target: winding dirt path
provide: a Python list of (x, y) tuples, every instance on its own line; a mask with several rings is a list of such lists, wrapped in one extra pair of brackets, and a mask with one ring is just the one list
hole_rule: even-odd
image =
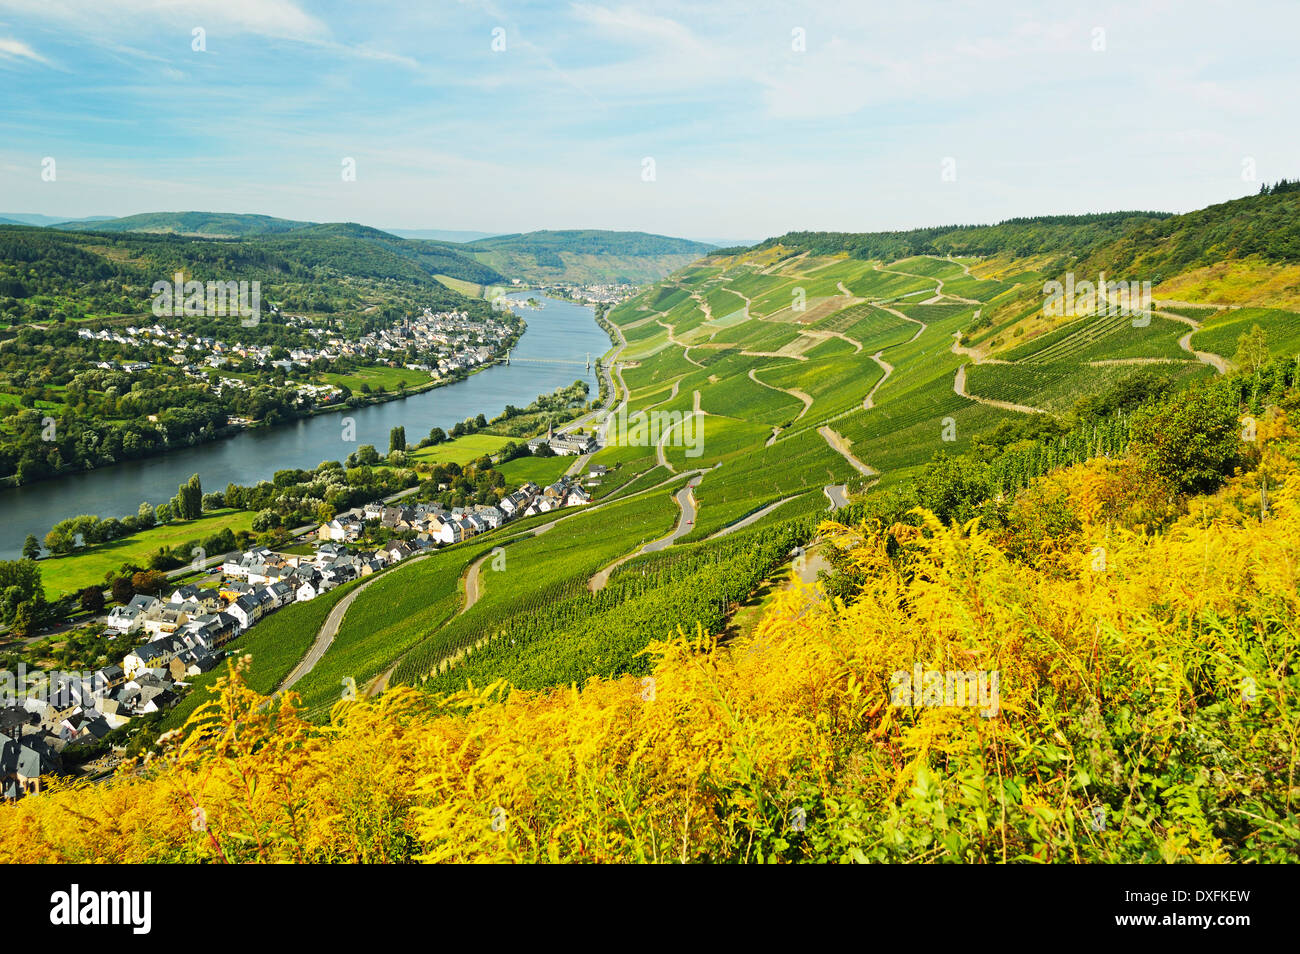
[(841, 332), (817, 329), (809, 329), (807, 330), (801, 330), (800, 334), (805, 337), (812, 338), (821, 342), (831, 338), (837, 338), (846, 342), (853, 346), (855, 355), (863, 350), (863, 345), (858, 341)]
[(895, 368), (883, 359), (883, 350), (871, 356), (872, 360), (876, 362), (882, 369), (884, 373), (880, 380), (873, 386), (871, 390), (866, 396), (863, 403), (863, 409), (868, 410), (874, 408), (874, 396), (879, 389), (892, 374)]
[(917, 331), (911, 339), (898, 345), (893, 345), (890, 347), (898, 347), (915, 342), (925, 331), (928, 327), (927, 323), (919, 319), (913, 318), (892, 307), (879, 303), (873, 303), (874, 306), (905, 321), (913, 323), (919, 326)]
[(957, 370), (954, 381), (953, 390), (958, 395), (985, 405), (1015, 412), (1034, 415), (1048, 413), (1041, 409), (1029, 406), (978, 396), (968, 392), (966, 382), (966, 369), (972, 365), (962, 364)]
[(675, 494), (673, 498), (679, 510), (678, 519), (672, 531), (665, 536), (645, 544), (638, 549), (624, 555), (598, 571), (589, 579), (588, 586), (590, 592), (597, 593), (607, 585), (611, 573), (624, 563), (638, 556), (662, 550), (671, 545), (692, 530), (698, 509), (698, 505), (692, 492), (698, 483), (697, 479), (690, 482)]
[(978, 349), (965, 346), (961, 344), (961, 331), (954, 333), (953, 343), (950, 347), (950, 351), (956, 355), (970, 358), (974, 364), (1007, 364), (1012, 363), (1002, 359), (989, 358)]
[(805, 392), (798, 389), (791, 389), (781, 388), (763, 381), (756, 376), (756, 369), (751, 368), (748, 373), (748, 377), (756, 383), (762, 386), (796, 398), (803, 403), (803, 407), (794, 420), (797, 421), (803, 417), (813, 405), (814, 399)]
[(879, 476), (879, 472), (861, 461), (852, 454), (847, 440), (828, 426), (824, 425), (818, 428), (818, 433), (827, 441), (830, 446), (844, 457), (846, 461), (865, 477), (872, 478)]
[(841, 310), (866, 301), (868, 299), (856, 295), (845, 285), (843, 281), (837, 281), (837, 288), (848, 300), (848, 304), (837, 310)]
[(1188, 326), (1192, 329), (1178, 339), (1178, 345), (1182, 351), (1189, 353), (1198, 361), (1212, 367), (1220, 374), (1226, 374), (1228, 370), (1228, 363), (1224, 357), (1212, 352), (1194, 350), (1191, 340), (1194, 334), (1202, 327), (1201, 323), (1191, 318), (1176, 313), (1157, 310), (1153, 309), (1152, 313), (1159, 317), (1179, 322)]
[(878, 262), (873, 265), (873, 271), (910, 277), (926, 281), (931, 281), (936, 283), (931, 297), (919, 303), (926, 304), (938, 302), (942, 297), (943, 280), (936, 277), (916, 274), (889, 267)]
[[(943, 297), (960, 303), (980, 305), (979, 301), (943, 292), (944, 280), (935, 276), (928, 276), (904, 271), (876, 264), (873, 270), (910, 277), (922, 280), (936, 282), (933, 296), (922, 303), (927, 304), (938, 303)], [(925, 256), (938, 260), (935, 256)]]
[(692, 358), (689, 354), (691, 346), (675, 337), (675, 331), (674, 327), (659, 319), (655, 321), (668, 332), (668, 342), (683, 349), (685, 360), (701, 368), (706, 366)]
[[(657, 459), (660, 466), (665, 467), (670, 473), (677, 474), (676, 470), (667, 460), (665, 449), (673, 432), (684, 425), (691, 415), (683, 415), (682, 420), (663, 431), (656, 446)], [(701, 394), (699, 390), (694, 390), (694, 406), (693, 415), (703, 417), (711, 415), (701, 409)]]
[(956, 260), (950, 255), (948, 255), (945, 260), (953, 264), (957, 264), (962, 269), (965, 276), (972, 279), (974, 277), (971, 272), (970, 266)]

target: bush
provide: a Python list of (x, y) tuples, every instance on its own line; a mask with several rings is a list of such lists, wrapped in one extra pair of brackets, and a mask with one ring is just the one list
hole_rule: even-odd
[(1232, 472), (1239, 460), (1241, 445), (1237, 406), (1227, 391), (1216, 383), (1193, 387), (1174, 395), (1159, 405), (1143, 408), (1134, 414), (1130, 431), (1130, 452), (1139, 460), (1146, 471), (1163, 481), (1176, 493), (1200, 493), (1212, 491)]

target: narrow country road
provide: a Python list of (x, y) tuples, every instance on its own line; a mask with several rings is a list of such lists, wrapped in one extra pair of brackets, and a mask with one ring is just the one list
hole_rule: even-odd
[[(925, 331), (928, 327), (928, 323), (909, 316), (896, 309), (881, 303), (873, 303), (874, 306), (896, 317), (919, 326), (912, 338), (902, 344), (910, 344), (916, 341)], [(900, 347), (903, 345), (894, 345), (893, 347)]]
[(1191, 318), (1172, 312), (1153, 310), (1152, 313), (1159, 317), (1187, 325), (1192, 329), (1178, 339), (1178, 345), (1181, 350), (1190, 354), (1197, 360), (1213, 368), (1220, 374), (1226, 374), (1228, 369), (1227, 361), (1220, 355), (1210, 352), (1198, 351), (1194, 349), (1191, 340), (1193, 336), (1201, 327), (1201, 323)]
[(847, 485), (829, 485), (824, 488), (824, 492), (830, 501), (830, 505), (829, 510), (833, 511), (848, 506)]
[(705, 539), (710, 540), (725, 536), (749, 526), (766, 516), (778, 508), (791, 501), (797, 499), (798, 495), (783, 498), (765, 506), (759, 510), (717, 531)]
[(966, 371), (970, 365), (962, 364), (957, 370), (954, 380), (953, 391), (958, 395), (985, 405), (1019, 413), (1034, 415), (1048, 413), (1041, 409), (1029, 406), (982, 397), (968, 392), (966, 381)]
[(883, 370), (883, 375), (872, 388), (865, 398), (863, 404), (863, 409), (868, 410), (874, 408), (874, 396), (879, 389), (886, 381), (894, 371), (894, 367), (883, 359), (883, 351), (871, 355), (872, 360), (876, 362)]
[(679, 509), (677, 524), (668, 535), (646, 544), (640, 548), (619, 558), (593, 575), (588, 582), (589, 590), (593, 593), (599, 592), (606, 586), (612, 572), (624, 563), (640, 555), (661, 551), (692, 531), (697, 512), (697, 506), (692, 491), (698, 483), (698, 478), (686, 485), (674, 495), (674, 500)]
[(824, 425), (817, 430), (831, 447), (844, 457), (847, 462), (867, 478), (879, 477), (879, 472), (861, 461), (851, 453), (848, 442), (839, 434), (828, 426)]
[[(329, 648), (335, 637), (351, 604), (363, 591), (387, 574), (376, 574), (346, 595), (333, 607), (317, 634), (310, 648), (273, 694), (275, 698), (289, 689), (309, 673), (320, 660)], [(400, 564), (399, 569), (404, 567), (429, 554), (420, 554), (409, 558)]]
[(748, 377), (756, 383), (764, 387), (793, 397), (802, 402), (803, 406), (799, 413), (793, 421), (797, 421), (803, 417), (813, 405), (814, 399), (805, 392), (797, 389), (781, 388), (763, 381), (756, 376), (756, 369), (752, 368), (748, 372)]

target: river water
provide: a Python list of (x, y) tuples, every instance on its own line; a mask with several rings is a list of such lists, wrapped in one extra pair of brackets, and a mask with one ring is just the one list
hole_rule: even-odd
[[(462, 381), (407, 398), (361, 408), (316, 416), (282, 425), (245, 431), (226, 439), (172, 451), (158, 456), (0, 491), (0, 559), (17, 559), (27, 534), (34, 533), (40, 539), (58, 520), (84, 513), (120, 517), (135, 513), (143, 499), (156, 505), (168, 501), (191, 474), (199, 473), (205, 491), (223, 490), (229, 482), (246, 485), (271, 478), (277, 469), (313, 468), (326, 459), (341, 461), (361, 444), (371, 444), (385, 454), (391, 428), (404, 425), (411, 446), (425, 437), (434, 425), (449, 431), (454, 424), (483, 412), (490, 419), (510, 404), (523, 408), (541, 395), (581, 379), (589, 382), (594, 400), (598, 387), (595, 371), (584, 368), (588, 353), (594, 360), (610, 348), (609, 337), (596, 325), (592, 308), (560, 300), (538, 297), (545, 307), (519, 309), (528, 326), (512, 353), (512, 364), (492, 366)], [(355, 442), (343, 441), (343, 417), (355, 419)], [(513, 292), (509, 297), (521, 303), (531, 296), (528, 292)]]

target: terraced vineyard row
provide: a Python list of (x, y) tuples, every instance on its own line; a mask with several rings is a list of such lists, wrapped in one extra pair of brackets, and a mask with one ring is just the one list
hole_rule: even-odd
[(455, 691), (470, 682), (478, 685), (503, 677), (519, 689), (582, 682), (591, 677), (646, 671), (653, 661), (642, 652), (651, 641), (672, 639), (679, 632), (719, 633), (731, 607), (788, 558), (792, 547), (809, 540), (815, 529), (815, 519), (802, 519), (748, 530), (698, 546), (691, 555), (660, 566), (648, 561), (615, 575), (606, 588), (597, 594), (577, 593), (553, 600), (526, 613), (485, 621), (485, 625), (456, 634), (454, 643), (424, 646), (398, 669), (394, 678), (415, 682), (435, 691)]

